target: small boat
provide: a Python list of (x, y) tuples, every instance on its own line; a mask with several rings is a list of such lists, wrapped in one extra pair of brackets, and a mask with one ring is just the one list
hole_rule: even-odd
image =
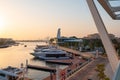
[(27, 45), (24, 45), (24, 47), (27, 47)]
[(19, 68), (21, 69), (14, 67), (8, 66), (7, 68), (1, 69), (0, 70), (0, 80), (22, 80), (23, 78), (22, 74), (23, 76), (25, 72), (24, 73), (25, 69), (26, 68)]
[(10, 46), (11, 45), (0, 45), (0, 48), (6, 48)]
[(47, 51), (51, 49), (57, 49), (54, 47), (46, 47), (48, 46), (44, 47), (34, 49), (34, 52)]

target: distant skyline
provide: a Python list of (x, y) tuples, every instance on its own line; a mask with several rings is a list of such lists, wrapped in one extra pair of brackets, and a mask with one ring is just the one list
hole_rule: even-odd
[[(86, 0), (0, 0), (0, 38), (11, 38), (19, 40), (24, 39), (43, 39), (49, 37), (56, 37), (58, 28), (62, 28), (61, 29), (62, 36), (68, 36), (66, 37), (73, 36), (82, 37), (87, 35), (90, 34), (97, 33), (97, 30), (93, 20), (91, 14), (87, 5)], [(99, 3), (95, 0), (95, 2), (102, 18), (109, 33), (115, 34), (118, 37), (120, 37), (120, 30), (119, 32), (120, 26), (120, 21), (114, 20), (112, 20), (110, 16), (105, 12)], [(117, 3), (113, 4), (116, 5), (116, 4)]]

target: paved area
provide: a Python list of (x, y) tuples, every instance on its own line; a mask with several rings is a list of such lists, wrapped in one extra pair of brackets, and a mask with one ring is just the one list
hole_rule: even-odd
[(68, 48), (62, 47), (60, 46), (57, 48), (71, 53), (75, 55), (79, 55), (83, 57), (88, 58), (94, 57), (94, 55), (90, 53), (86, 52), (82, 52)]
[(33, 80), (31, 79), (30, 79), (25, 77), (23, 80)]
[(92, 78), (92, 80), (98, 80), (97, 76), (97, 72), (95, 70), (97, 64), (101, 64), (102, 63), (107, 64), (108, 62), (108, 60), (106, 58), (100, 57), (96, 59), (89, 64), (85, 66), (77, 72), (72, 75), (72, 76), (67, 79), (68, 80), (88, 80), (88, 78)]
[[(64, 60), (56, 60), (58, 61), (62, 62), (60, 61), (66, 62), (70, 62), (72, 64), (70, 65), (64, 69), (61, 69), (59, 75), (61, 78), (62, 79), (60, 80), (65, 79), (66, 74), (65, 76), (66, 73), (67, 75), (67, 71), (70, 70), (70, 71), (74, 70), (81, 65), (78, 64), (88, 62), (84, 60), (79, 58), (80, 57), (75, 57), (74, 59)], [(56, 75), (53, 75), (52, 73), (52, 79), (51, 78), (51, 76), (49, 76), (43, 80), (45, 80), (56, 80)], [(54, 61), (55, 61), (55, 60), (54, 59)], [(62, 74), (63, 73), (65, 74)], [(71, 74), (71, 73), (70, 72), (70, 74)]]

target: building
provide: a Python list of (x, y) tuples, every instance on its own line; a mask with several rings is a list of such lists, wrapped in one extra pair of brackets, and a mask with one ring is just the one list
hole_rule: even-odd
[[(94, 33), (96, 34), (90, 34), (86, 37), (83, 38), (87, 39), (100, 39), (100, 37), (98, 33)], [(116, 39), (115, 35), (113, 34), (108, 34), (109, 38), (112, 39)]]
[(61, 37), (61, 31), (60, 30), (62, 29), (59, 28), (57, 33), (57, 37), (56, 41), (57, 45), (62, 46), (68, 47), (71, 48), (79, 49), (82, 44), (83, 40), (75, 37), (76, 36), (70, 37)]

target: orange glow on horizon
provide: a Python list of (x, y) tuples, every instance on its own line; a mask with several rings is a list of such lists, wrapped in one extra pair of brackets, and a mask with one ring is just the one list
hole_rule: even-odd
[[(46, 37), (53, 38), (51, 37), (56, 37), (58, 28), (61, 28), (61, 36), (69, 37), (71, 36), (75, 36), (79, 38), (81, 38), (88, 35), (89, 34), (97, 33), (97, 30), (91, 15), (88, 8), (85, 0), (54, 0), (30, 0), (28, 4), (28, 1), (26, 0), (1, 0), (0, 3), (0, 38), (12, 38), (16, 40), (20, 40), (25, 39), (23, 40), (34, 39), (45, 39)], [(120, 33), (119, 28), (120, 22), (118, 21), (113, 21), (103, 9), (99, 8), (100, 6), (97, 7), (100, 9), (100, 13), (108, 30), (109, 33), (112, 33), (118, 36), (120, 36)]]

